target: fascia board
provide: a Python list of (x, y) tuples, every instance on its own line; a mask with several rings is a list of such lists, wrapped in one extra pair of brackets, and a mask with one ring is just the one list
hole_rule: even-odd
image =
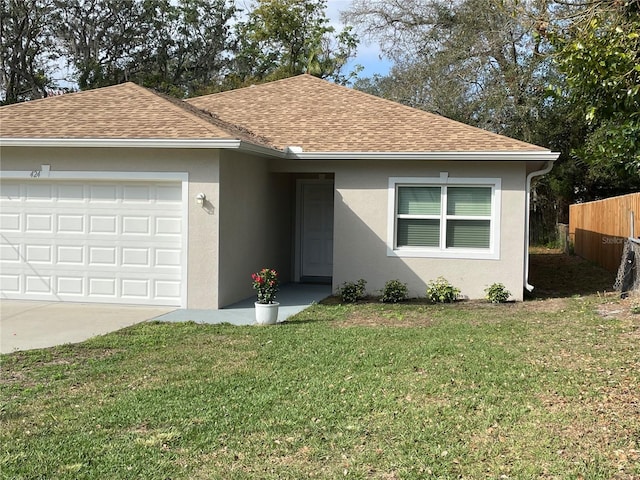
[(124, 139), (102, 138), (0, 138), (0, 146), (7, 147), (21, 146), (40, 147), (109, 147), (132, 148), (176, 148), (207, 149), (217, 148), (222, 149), (238, 149), (243, 142), (236, 139)]
[(484, 151), (482, 152), (309, 152), (299, 153), (287, 152), (284, 158), (304, 160), (416, 160), (439, 161), (556, 161), (560, 153), (548, 151), (514, 151), (508, 152), (502, 151), (496, 152)]

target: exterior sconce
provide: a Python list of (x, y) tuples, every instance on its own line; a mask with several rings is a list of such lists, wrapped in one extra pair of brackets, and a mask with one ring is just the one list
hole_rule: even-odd
[(205, 194), (201, 192), (202, 193), (198, 193), (195, 198), (197, 204), (202, 205), (203, 205), (206, 199), (206, 195)]

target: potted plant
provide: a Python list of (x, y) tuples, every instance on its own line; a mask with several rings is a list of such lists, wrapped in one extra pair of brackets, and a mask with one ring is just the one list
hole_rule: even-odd
[(279, 303), (274, 300), (278, 291), (279, 280), (277, 271), (273, 269), (264, 268), (258, 272), (252, 274), (253, 287), (257, 292), (257, 301), (255, 302), (256, 322), (261, 325), (275, 324), (277, 320)]

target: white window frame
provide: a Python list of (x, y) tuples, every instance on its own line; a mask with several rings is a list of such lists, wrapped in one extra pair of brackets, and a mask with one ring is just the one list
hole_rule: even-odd
[[(500, 254), (501, 184), (501, 178), (450, 178), (446, 172), (442, 172), (440, 177), (390, 177), (388, 187), (388, 218), (387, 241), (387, 256), (398, 257), (453, 258), (460, 259), (500, 259)], [(397, 246), (397, 231), (398, 219), (403, 217), (397, 214), (398, 188), (405, 186), (441, 187), (441, 212), (439, 216), (425, 216), (424, 218), (437, 218), (440, 222), (440, 243), (438, 247), (425, 247)], [(491, 216), (464, 216), (448, 215), (447, 210), (447, 189), (442, 187), (482, 187), (491, 188)], [(489, 248), (485, 249), (471, 248), (446, 247), (446, 224), (447, 220), (490, 220), (490, 237)]]

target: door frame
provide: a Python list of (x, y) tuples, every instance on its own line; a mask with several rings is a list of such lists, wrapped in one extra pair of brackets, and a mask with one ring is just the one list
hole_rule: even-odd
[(304, 278), (302, 275), (302, 265), (303, 243), (302, 239), (303, 217), (303, 202), (302, 193), (303, 185), (308, 184), (328, 184), (332, 185), (334, 192), (334, 215), (335, 213), (335, 180), (332, 178), (296, 178), (296, 196), (295, 203), (296, 207), (295, 218), (295, 228), (294, 265), (294, 281), (299, 283)]

